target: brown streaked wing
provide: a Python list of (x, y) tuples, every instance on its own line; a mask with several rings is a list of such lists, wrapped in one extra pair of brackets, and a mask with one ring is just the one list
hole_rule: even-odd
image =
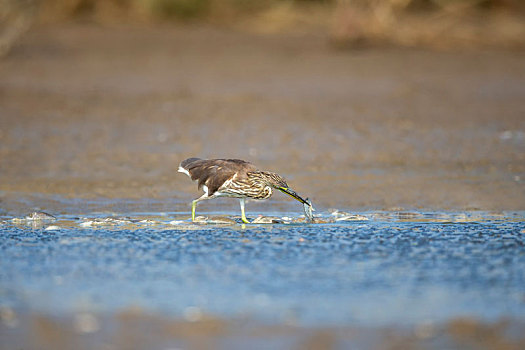
[(190, 173), (192, 180), (198, 180), (198, 185), (199, 189), (205, 184), (208, 188), (208, 195), (210, 196), (219, 189), (222, 184), (231, 178), (237, 173), (239, 179), (245, 177), (247, 172), (256, 170), (256, 167), (252, 163), (237, 159), (214, 159), (208, 160), (196, 159), (188, 163), (183, 167)]

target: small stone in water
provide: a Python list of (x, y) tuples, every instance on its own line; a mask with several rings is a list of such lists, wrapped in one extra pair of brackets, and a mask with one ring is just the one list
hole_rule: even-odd
[(226, 217), (219, 216), (209, 217), (201, 216), (197, 216), (195, 219), (194, 223), (199, 224), (221, 224), (232, 225), (236, 223), (236, 221)]
[(140, 224), (153, 225), (159, 224), (159, 222), (154, 220), (146, 219), (139, 221)]
[(34, 221), (53, 220), (57, 220), (55, 219), (57, 218), (52, 215), (44, 212), (38, 211), (40, 212), (34, 212), (28, 215), (25, 219), (29, 221), (33, 220)]
[(268, 217), (260, 215), (255, 219), (251, 222), (254, 224), (265, 224), (280, 223), (284, 222), (280, 219), (275, 217)]
[(93, 223), (93, 221), (86, 221), (81, 223), (78, 225), (81, 227), (91, 227)]
[(348, 214), (350, 215), (340, 216), (335, 218), (335, 220), (336, 222), (341, 221), (364, 221), (368, 220), (368, 218), (364, 216), (360, 215), (356, 215)]
[(236, 224), (236, 221), (230, 218), (221, 216), (213, 216), (208, 219), (208, 223), (213, 224), (225, 224), (229, 225)]
[(170, 221), (169, 224), (172, 225), (180, 225), (185, 223), (185, 221), (183, 220), (172, 220), (174, 221)]
[(132, 222), (128, 219), (126, 218), (96, 218), (92, 219), (84, 218), (85, 221), (79, 224), (80, 227), (104, 226), (113, 226), (120, 225), (129, 224)]
[(335, 223), (336, 222), (341, 221), (363, 221), (370, 220), (365, 216), (364, 216), (357, 214), (353, 214), (337, 210), (334, 210), (331, 214), (334, 218)]
[(196, 216), (194, 220), (193, 221), (194, 223), (203, 224), (207, 223), (208, 222), (208, 218), (204, 216)]

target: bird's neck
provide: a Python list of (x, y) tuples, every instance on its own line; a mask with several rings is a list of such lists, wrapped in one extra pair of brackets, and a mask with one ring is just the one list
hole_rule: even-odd
[(270, 182), (268, 180), (268, 176), (265, 172), (255, 171), (256, 172), (252, 172), (248, 173), (248, 177), (253, 184), (255, 186), (259, 187), (270, 186)]
[(252, 172), (247, 175), (251, 183), (251, 187), (259, 193), (253, 196), (262, 199), (268, 198), (272, 195), (273, 191), (272, 187), (267, 179), (267, 175), (263, 172)]

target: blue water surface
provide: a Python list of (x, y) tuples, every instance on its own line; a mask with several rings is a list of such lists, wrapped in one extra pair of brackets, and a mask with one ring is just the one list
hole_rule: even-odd
[[(490, 321), (508, 317), (525, 320), (525, 214), (519, 213), (487, 217), (462, 213), (403, 215), (389, 213), (363, 213), (367, 220), (341, 221), (322, 224), (211, 225), (167, 224), (172, 218), (167, 217), (163, 225), (138, 224), (131, 228), (126, 225), (82, 227), (78, 218), (59, 217), (55, 228), (13, 225), (8, 219), (0, 226), (0, 305), (23, 311), (33, 311), (60, 315), (85, 310), (109, 313), (132, 308), (179, 317), (206, 314), (227, 318), (249, 317), (260, 321), (312, 325), (369, 325), (410, 324), (427, 321), (439, 322), (458, 317), (472, 317)], [(148, 219), (143, 214), (134, 221)]]

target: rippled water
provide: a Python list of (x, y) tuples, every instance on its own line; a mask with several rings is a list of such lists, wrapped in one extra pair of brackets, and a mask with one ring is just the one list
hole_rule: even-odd
[(281, 322), (312, 325), (357, 324), (371, 325), (406, 324), (427, 321), (443, 321), (454, 317), (469, 316), (485, 320), (495, 320), (502, 317), (525, 319), (525, 213), (416, 213), (366, 212), (351, 216), (340, 213), (316, 215), (323, 224), (303, 224), (294, 219), (282, 224), (240, 225), (229, 217), (219, 216), (224, 224), (193, 224), (180, 214), (137, 214), (126, 217), (108, 216), (73, 217), (61, 215), (53, 222), (5, 219), (0, 226), (0, 306), (56, 314), (90, 310), (110, 313), (131, 307), (187, 318), (202, 313), (228, 318), (249, 317), (266, 322)]

